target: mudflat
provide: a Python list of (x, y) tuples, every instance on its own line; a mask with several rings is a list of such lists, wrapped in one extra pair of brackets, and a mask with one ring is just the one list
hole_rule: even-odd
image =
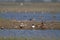
[[(42, 27), (41, 24), (42, 26), (41, 22), (31, 21), (22, 21), (10, 20), (0, 20), (0, 28), (3, 29), (23, 29), (30, 30), (34, 29), (38, 30), (43, 29), (50, 29), (48, 30), (52, 29), (55, 30), (55, 29), (59, 30), (60, 28), (60, 22), (43, 22), (44, 25)], [(34, 24), (35, 27), (34, 28), (32, 27)], [(42, 28), (43, 27), (45, 28)]]

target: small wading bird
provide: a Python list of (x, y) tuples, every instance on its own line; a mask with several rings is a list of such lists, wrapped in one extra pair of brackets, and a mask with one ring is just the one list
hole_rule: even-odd
[(4, 28), (5, 27), (1, 27), (0, 29), (3, 30)]
[(24, 25), (24, 23), (21, 23), (20, 25), (20, 29), (22, 29)]
[(25, 25), (27, 24), (21, 23), (19, 27), (22, 29), (23, 28), (28, 25)]
[(48, 28), (45, 23), (44, 25), (44, 22), (42, 22), (40, 27), (42, 28), (40, 29), (48, 29)]
[(32, 26), (33, 30), (35, 27), (35, 25), (33, 23)]

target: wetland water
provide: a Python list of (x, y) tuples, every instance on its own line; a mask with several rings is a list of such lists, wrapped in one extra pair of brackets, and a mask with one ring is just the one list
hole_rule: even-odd
[[(31, 37), (44, 38), (52, 40), (52, 39), (59, 40), (60, 38), (60, 30), (19, 30), (13, 29), (9, 30), (5, 29), (1, 30), (0, 28), (0, 37), (18, 37), (16, 38), (21, 37)], [(17, 13), (9, 12), (7, 13), (0, 13), (0, 18), (9, 19), (24, 20), (30, 20), (28, 19), (33, 18), (37, 21), (43, 20), (44, 21), (52, 21), (53, 19), (52, 17), (53, 15), (57, 17), (55, 19), (54, 17), (54, 20), (59, 21), (60, 21), (60, 13), (54, 13), (56, 14), (48, 13), (43, 13), (43, 14), (39, 12), (37, 13), (31, 13), (33, 12), (29, 13), (23, 13), (25, 12)], [(42, 19), (39, 17), (43, 16), (43, 18)]]
[(60, 39), (60, 30), (17, 30), (13, 29), (9, 30), (5, 29), (4, 30), (0, 30), (0, 37), (18, 37), (16, 38), (21, 37), (34, 37), (41, 38), (45, 38), (48, 39), (46, 38), (52, 39), (56, 39), (54, 40)]
[[(9, 13), (0, 13), (0, 18), (10, 19), (23, 20), (28, 20), (33, 18), (37, 21), (42, 21), (40, 20), (46, 21), (50, 21), (55, 20), (56, 21), (60, 21), (60, 13), (47, 13), (35, 12), (36, 13), (30, 12), (26, 13), (22, 12), (18, 13), (14, 12), (16, 13), (12, 12), (7, 12)], [(55, 16), (55, 18), (52, 17)]]

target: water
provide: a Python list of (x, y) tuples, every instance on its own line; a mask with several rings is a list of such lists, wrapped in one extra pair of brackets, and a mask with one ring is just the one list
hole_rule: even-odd
[(0, 0), (0, 2), (60, 2), (60, 0)]
[(5, 29), (4, 30), (0, 30), (0, 37), (22, 37), (20, 36), (27, 37), (44, 37), (49, 38), (53, 38), (58, 39), (56, 38), (60, 39), (60, 30), (19, 30), (13, 29), (9, 30)]
[(0, 18), (10, 19), (23, 20), (28, 20), (32, 18), (33, 18), (37, 21), (42, 21), (40, 20), (47, 21), (52, 21), (53, 19), (53, 14), (55, 16), (57, 17), (55, 18), (54, 19), (56, 21), (60, 21), (60, 13), (54, 13), (56, 14), (48, 13), (43, 13), (43, 14), (40, 12), (34, 12), (36, 13), (31, 12), (27, 13), (21, 12), (19, 13), (10, 12), (6, 13), (0, 13)]
[[(0, 37), (19, 37), (23, 36), (24, 37), (37, 37), (42, 38), (40, 37), (50, 38), (50, 39), (54, 38), (57, 39), (55, 40), (60, 39), (60, 30), (19, 30), (13, 29), (9, 30), (5, 29), (4, 30), (0, 30)], [(23, 13), (25, 12), (17, 13), (10, 12), (6, 13), (0, 13), (0, 18), (10, 19), (23, 20), (30, 20), (28, 19), (33, 18), (37, 21), (43, 20), (46, 21), (52, 21), (54, 19), (52, 17), (53, 15), (52, 13), (43, 13), (43, 14), (39, 12), (37, 13), (31, 13), (33, 12), (27, 13)], [(58, 21), (60, 21), (60, 13), (56, 13), (55, 15), (54, 13), (54, 16), (56, 16), (55, 20)], [(39, 17), (43, 16), (43, 19), (42, 19)]]

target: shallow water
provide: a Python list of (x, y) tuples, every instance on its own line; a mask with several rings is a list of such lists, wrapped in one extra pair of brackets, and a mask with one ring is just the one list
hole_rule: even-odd
[[(22, 37), (20, 36), (25, 37), (40, 37), (38, 38), (44, 37), (52, 39), (52, 38), (59, 39), (60, 39), (60, 30), (19, 30), (13, 29), (9, 30), (5, 29), (4, 30), (0, 30), (0, 37)], [(52, 21), (54, 19), (52, 17), (53, 15), (52, 13), (42, 13), (44, 14), (37, 12), (39, 13), (31, 13), (33, 12), (29, 13), (23, 13), (25, 12), (20, 13), (17, 13), (9, 12), (7, 13), (0, 13), (0, 18), (10, 19), (23, 20), (30, 20), (28, 19), (33, 18), (37, 20), (35, 21), (41, 21), (39, 20), (48, 21)], [(56, 13), (55, 15), (54, 13), (54, 16), (56, 16), (55, 20), (58, 21), (60, 21), (60, 13)], [(43, 18), (42, 19), (39, 17), (43, 16)]]
[[(28, 20), (33, 18), (37, 21), (42, 21), (40, 20), (46, 21), (50, 21), (55, 20), (56, 21), (60, 21), (60, 13), (56, 13), (54, 14), (50, 13), (46, 13), (36, 12), (35, 13), (31, 12), (26, 13), (22, 12), (18, 13), (14, 12), (16, 13), (12, 12), (7, 12), (9, 13), (0, 13), (0, 18), (10, 19), (23, 20)], [(53, 18), (53, 15), (57, 17)]]
[(40, 37), (53, 38), (59, 38), (60, 40), (60, 30), (22, 30), (10, 29), (11, 30), (3, 29), (5, 30), (0, 30), (0, 37), (22, 37), (20, 36), (27, 37)]
[(0, 0), (0, 2), (60, 2), (60, 0)]

